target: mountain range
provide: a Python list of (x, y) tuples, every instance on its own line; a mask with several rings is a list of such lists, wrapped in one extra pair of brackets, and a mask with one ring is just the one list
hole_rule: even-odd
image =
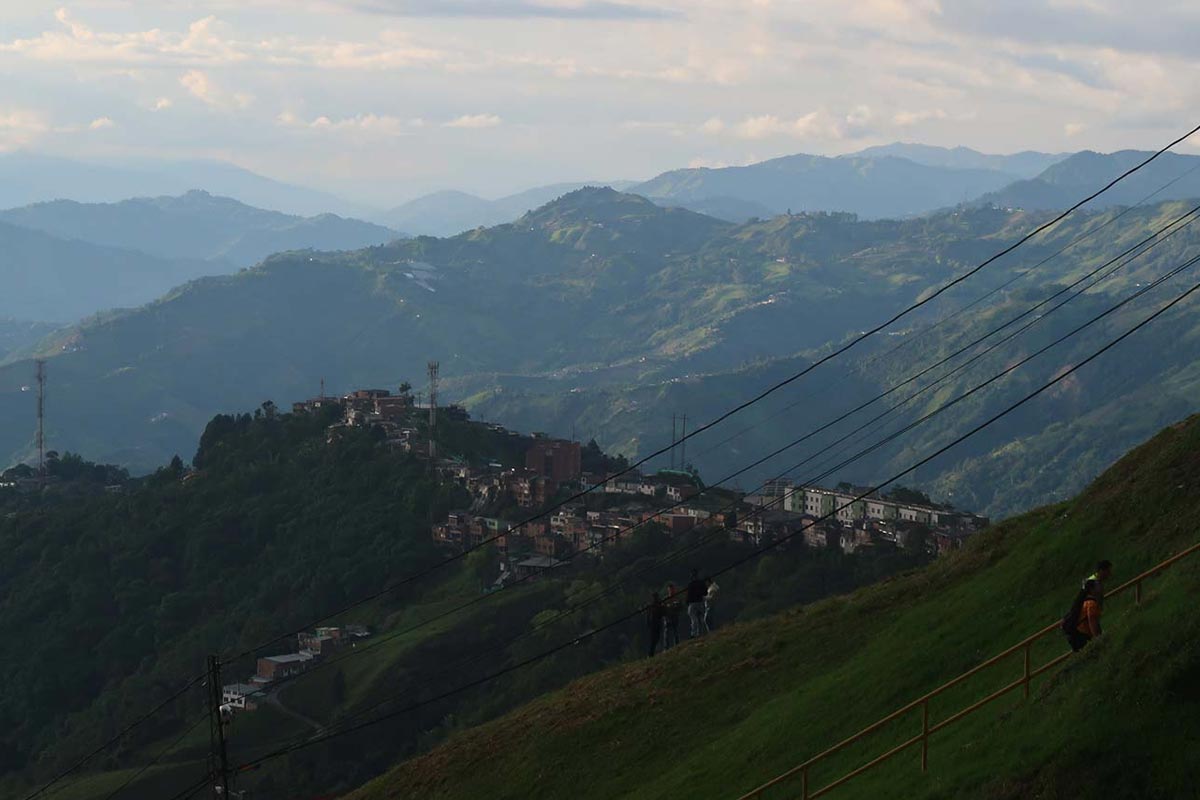
[(198, 190), (176, 197), (141, 198), (108, 204), (59, 200), (0, 212), (0, 284), (6, 289), (0, 296), (0, 316), (65, 323), (108, 309), (141, 305), (194, 278), (230, 272), (256, 263), (271, 252), (317, 248), (324, 250), (349, 249), (385, 243), (400, 235), (382, 226), (327, 214), (306, 218), (260, 209)]
[(423, 235), (446, 236), (479, 227), (490, 227), (515, 220), (523, 214), (584, 186), (606, 186), (616, 189), (625, 189), (634, 182), (628, 181), (592, 182), (558, 183), (534, 188), (492, 200), (464, 192), (449, 190), (424, 195), (401, 205), (382, 215), (378, 215), (378, 220), (397, 229)]
[(308, 248), (327, 250), (357, 249), (372, 244), (383, 244), (402, 235), (381, 225), (325, 214), (307, 218), (253, 207), (231, 198), (216, 196), (194, 189), (182, 195), (131, 199), (115, 203), (83, 203), (60, 200), (0, 211), (0, 220), (62, 238), (140, 251), (159, 257), (205, 259), (239, 267), (252, 265), (274, 252)]
[(326, 192), (276, 181), (224, 161), (193, 160), (113, 159), (91, 162), (23, 151), (0, 154), (0, 209), (68, 198), (86, 203), (111, 203), (131, 198), (181, 194), (194, 189), (232, 197), (248, 204), (292, 214), (311, 215), (332, 212), (360, 216), (371, 213), (369, 209)]
[[(236, 275), (197, 280), (142, 308), (106, 315), (51, 336), (37, 350), (48, 357), (56, 399), (49, 432), (59, 446), (146, 470), (187, 449), (212, 413), (273, 400), (282, 405), (315, 393), (320, 378), (331, 388), (420, 383), (426, 360), (440, 359), (446, 396), (458, 398), (485, 418), (530, 429), (589, 436), (632, 458), (670, 442), (663, 420), (678, 411), (701, 420), (818, 359), (824, 349), (881, 319), (1002, 248), (1051, 213), (983, 208), (949, 211), (909, 220), (861, 220), (845, 214), (798, 214), (738, 225), (607, 189), (576, 190), (508, 224), (443, 239), (424, 237), (348, 253), (284, 253)], [(1150, 427), (1186, 414), (1193, 390), (1192, 312), (1174, 314), (1142, 338), (1160, 358), (1116, 361), (1109, 376), (1081, 374), (1079, 390), (1048, 399), (1042, 412), (1016, 416), (1004, 438), (984, 438), (960, 462), (935, 464), (920, 473), (921, 482), (978, 511), (1008, 513), (1080, 485)], [(1159, 203), (1125, 212), (1078, 214), (890, 331), (901, 339), (954, 307), (1022, 279), (1024, 288), (999, 291), (974, 313), (944, 322), (942, 336), (923, 339), (879, 363), (870, 361), (894, 336), (860, 348), (852, 370), (809, 378), (818, 386), (835, 376), (836, 391), (783, 394), (744, 416), (755, 428), (727, 446), (717, 442), (737, 430), (726, 428), (687, 447), (688, 458), (710, 477), (728, 472), (732, 456), (754, 453), (853, 400), (865, 400), (946, 347), (1105, 259), (1119, 243), (1133, 241), (1184, 207)], [(1028, 334), (1016, 347), (1028, 347), (1130, 288), (1155, 277), (1200, 241), (1188, 228)], [(29, 361), (0, 367), (0, 452), (18, 459), (30, 448)], [(932, 442), (1023, 386), (1024, 377), (1007, 381), (930, 428)], [(907, 455), (898, 444), (844, 470), (837, 477), (867, 480)], [(933, 396), (940, 397), (1008, 357), (995, 353)], [(1053, 369), (1084, 350), (1075, 344), (1021, 374)], [(1066, 249), (1047, 266), (1021, 277), (1034, 264)], [(769, 465), (743, 476), (748, 482), (768, 475)], [(1109, 431), (1099, 442), (1093, 433), (1103, 420)], [(780, 409), (787, 402), (800, 402), (789, 415)]]

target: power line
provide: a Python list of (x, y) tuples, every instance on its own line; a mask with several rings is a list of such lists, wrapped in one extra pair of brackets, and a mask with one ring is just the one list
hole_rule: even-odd
[[(1179, 143), (1200, 131), (1198, 125), (1111, 180), (1107, 184), (1035, 228), (981, 263), (898, 312), (884, 322), (866, 331), (799, 371), (769, 387), (753, 397), (735, 406), (680, 438), (679, 444), (701, 434), (748, 407), (755, 404), (847, 351), (867, 338), (885, 329), (913, 311), (927, 304), (1059, 222), (1084, 205), (1105, 193), (1122, 180), (1137, 172)], [(485, 538), (475, 545), (408, 576), (301, 627), (263, 642), (223, 661), (227, 663), (241, 658), (280, 640), (379, 598), (463, 558), (471, 552), (503, 536), (513, 532), (594, 491), (671, 450), (674, 444), (657, 450), (598, 482), (577, 492), (494, 536)]]
[[(1098, 321), (1111, 314), (1200, 261), (1200, 255), (1177, 266), (1153, 282), (1132, 295), (1123, 299), (1061, 337), (974, 387), (916, 421), (831, 468), (805, 482), (806, 485), (814, 484), (853, 462), (889, 443), (905, 433), (953, 407), (963, 400), (971, 396), (997, 381)], [(1087, 290), (1083, 289), (1071, 298), (1065, 300), (1045, 315), (1040, 316), (1009, 336), (994, 344), (968, 361), (929, 384), (867, 423), (806, 458), (783, 473), (780, 478), (785, 477), (813, 459), (832, 449), (869, 425), (884, 417), (973, 363), (1005, 342), (1010, 340), (1039, 322), (1074, 298)], [(537, 630), (554, 623), (568, 615), (601, 599), (623, 583), (623, 578), (587, 600), (579, 602), (508, 641), (503, 647), (507, 647)], [(693, 546), (689, 546), (665, 558), (641, 571), (638, 575), (643, 574), (690, 550)], [(794, 442), (765, 457), (755, 464), (743, 468), (743, 471), (777, 455), (796, 443)], [(435, 620), (461, 609), (462, 605), (417, 625), (418, 628)], [(460, 663), (473, 663), (483, 657), (502, 648), (492, 648), (484, 653)], [(763, 513), (770, 506), (763, 506), (750, 515), (754, 516)], [(703, 538), (693, 547), (697, 548), (706, 543)], [(480, 597), (463, 605), (468, 606), (480, 601)], [(629, 529), (635, 529), (649, 520), (645, 520)], [(726, 511), (738, 504), (736, 502), (722, 510)], [(665, 512), (665, 509), (654, 515), (651, 519)], [(361, 716), (361, 712), (350, 717)], [(1110, 276), (1115, 269), (1108, 273)]]
[[(182, 742), (209, 717), (205, 716), (200, 716), (177, 737), (157, 752), (147, 763), (142, 766), (104, 798), (104, 800), (112, 800), (125, 789), (133, 783), (155, 765), (170, 752), (177, 748)], [(210, 769), (206, 774), (203, 783), (207, 783), (213, 775)], [(195, 785), (189, 791), (196, 791)]]
[[(1198, 205), (1065, 287), (933, 364), (855, 408), (726, 476), (701, 490), (701, 494), (741, 475), (837, 424), (861, 410), (930, 372), (1037, 310), (1049, 302), (1094, 277), (1094, 281), (1016, 330), (991, 345), (854, 430), (821, 449), (785, 472), (779, 479), (849, 439), (981, 359), (988, 354), (1045, 319), (1088, 290), (1192, 223), (1200, 209)], [(478, 596), (403, 629), (381, 636), (366, 645), (322, 663), (313, 669), (284, 679), (284, 683), (300, 679), (323, 668), (333, 666), (384, 644), (392, 639), (409, 634), (492, 598), (493, 593)], [(678, 507), (695, 499), (680, 499), (639, 521), (566, 556), (568, 561), (637, 529)], [(1117, 305), (1111, 311), (1135, 299), (1170, 276), (1165, 276)], [(532, 573), (503, 586), (497, 591), (506, 591), (533, 579)], [(809, 481), (815, 483), (836, 470), (831, 470)], [(735, 502), (716, 513), (733, 510), (739, 504)], [(1111, 266), (1107, 273), (1100, 273)]]
[[(996, 287), (984, 293), (965, 305), (929, 324), (915, 334), (906, 337), (894, 347), (870, 357), (855, 366), (860, 371), (908, 347), (960, 315), (1025, 278), (1078, 244), (1094, 236), (1144, 204), (1179, 181), (1200, 169), (1200, 162), (1145, 196), (1135, 204), (1124, 208), (1097, 226), (1084, 231), (1058, 250), (1042, 259), (1028, 269), (1017, 272), (1014, 276)], [(751, 424), (700, 452), (697, 459), (760, 427), (811, 398), (815, 392), (808, 392), (760, 421)], [(848, 377), (849, 373), (844, 371), (836, 380), (841, 383)]]
[(115, 744), (135, 728), (146, 721), (165, 708), (192, 688), (204, 680), (206, 676), (202, 674), (195, 677), (185, 685), (123, 728), (115, 735), (68, 768), (58, 773), (54, 777), (32, 793), (26, 796), (23, 800), (33, 800), (41, 795), (64, 778), (88, 763), (97, 756)]
[[(790, 540), (814, 525), (835, 516), (839, 512), (868, 497), (926, 464), (993, 424), (1059, 383), (1162, 315), (1200, 289), (1200, 283), (1196, 283), (1165, 305), (1089, 355), (975, 427), (878, 484), (862, 492), (846, 503), (801, 528), (751, 552), (710, 575), (714, 577), (727, 573)], [(643, 613), (648, 606), (643, 605), (628, 614), (585, 632), (579, 636), (475, 680), (397, 710), (349, 727), (323, 734), (276, 750), (238, 766), (239, 771), (250, 769), (268, 760), (370, 727), (491, 681), (578, 644)], [(1198, 255), (1184, 263), (1191, 265), (1200, 260)]]

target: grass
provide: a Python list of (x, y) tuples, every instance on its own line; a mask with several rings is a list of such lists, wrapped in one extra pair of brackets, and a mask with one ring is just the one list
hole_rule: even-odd
[[(443, 745), (405, 763), (351, 795), (352, 800), (416, 798), (734, 798), (1060, 617), (1089, 565), (1102, 556), (1116, 561), (1119, 582), (1200, 539), (1192, 520), (1200, 518), (1200, 422), (1195, 418), (1165, 431), (1120, 461), (1074, 501), (1044, 508), (998, 525), (963, 551), (928, 567), (845, 596), (725, 630), (654, 659), (639, 661), (591, 675), (493, 722), (453, 736)], [(1200, 566), (1198, 557), (1178, 565), (1148, 586), (1143, 606), (1134, 606), (1131, 594), (1111, 600), (1104, 639), (1038, 681), (1028, 702), (1017, 691), (933, 737), (928, 774), (920, 773), (915, 749), (828, 795), (835, 798), (1060, 798), (1086, 796), (1145, 798), (1194, 796), (1200, 771), (1200, 622), (1190, 610)], [(812, 776), (816, 788), (919, 730), (920, 718), (912, 714), (823, 764)], [(934, 723), (1022, 674), (1019, 657), (988, 670), (930, 704)], [(1054, 634), (1034, 651), (1037, 664), (1064, 650), (1062, 639)], [(797, 796), (800, 786), (792, 785), (766, 798)]]

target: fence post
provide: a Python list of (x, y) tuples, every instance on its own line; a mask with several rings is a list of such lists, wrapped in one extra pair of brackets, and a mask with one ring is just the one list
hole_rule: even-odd
[(806, 765), (802, 770), (801, 774), (802, 792), (802, 800), (808, 800), (809, 796), (809, 769)]
[(928, 698), (922, 702), (922, 738), (921, 761), (921, 770), (923, 773), (927, 771), (928, 759), (929, 712), (928, 709)]
[(1024, 684), (1024, 696), (1027, 700), (1030, 695), (1031, 667), (1031, 649), (1032, 643), (1030, 642), (1025, 645), (1023, 653), (1024, 669), (1024, 674), (1023, 678)]
[(1138, 581), (1134, 586), (1135, 604), (1140, 605), (1142, 600), (1142, 582)]

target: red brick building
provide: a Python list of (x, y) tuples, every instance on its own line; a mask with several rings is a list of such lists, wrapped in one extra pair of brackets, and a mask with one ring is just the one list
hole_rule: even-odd
[(577, 442), (545, 438), (536, 438), (526, 454), (526, 468), (557, 483), (577, 481), (582, 476), (581, 455), (581, 445)]

